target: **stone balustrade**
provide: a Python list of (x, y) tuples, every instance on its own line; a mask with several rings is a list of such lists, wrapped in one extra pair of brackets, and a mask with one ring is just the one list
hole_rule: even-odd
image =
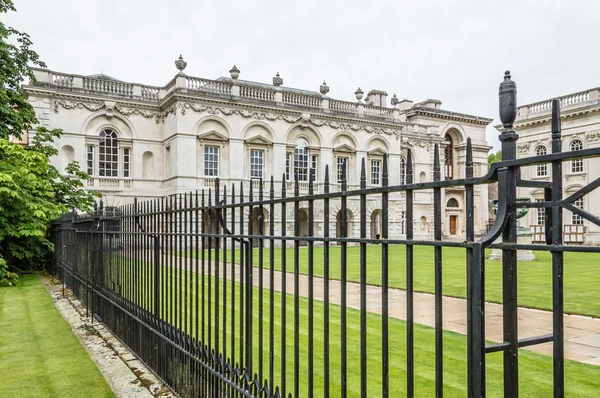
[[(600, 98), (600, 89), (592, 89), (594, 90), (589, 90), (566, 95), (558, 98), (560, 101), (561, 109), (566, 109), (594, 103), (597, 103)], [(518, 108), (519, 115), (519, 119), (535, 116), (552, 112), (552, 99), (549, 99), (531, 104), (525, 105)]]
[[(56, 72), (41, 68), (32, 68), (37, 81), (31, 85), (50, 87), (59, 90), (105, 95), (105, 96), (159, 103), (174, 91), (193, 93), (205, 96), (212, 96), (223, 97), (302, 109), (317, 110), (327, 113), (358, 117), (363, 117), (401, 122), (400, 113), (406, 110), (398, 106), (394, 107), (385, 107), (366, 104), (360, 101), (354, 102), (333, 99), (320, 94), (288, 89), (284, 87), (272, 87), (235, 80), (213, 80), (188, 76), (183, 74), (179, 74), (165, 86), (161, 87), (144, 85), (109, 79)], [(579, 97), (564, 100), (570, 103), (583, 100)], [(540, 109), (546, 104), (540, 104)]]

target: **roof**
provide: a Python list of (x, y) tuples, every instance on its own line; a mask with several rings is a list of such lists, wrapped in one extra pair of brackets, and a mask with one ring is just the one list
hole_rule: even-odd
[(123, 82), (120, 80), (102, 73), (99, 74), (89, 75), (85, 77), (94, 78), (108, 80), (116, 81), (119, 82)]

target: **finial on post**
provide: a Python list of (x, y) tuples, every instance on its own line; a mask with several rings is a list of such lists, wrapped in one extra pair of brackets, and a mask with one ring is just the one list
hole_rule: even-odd
[(273, 77), (273, 85), (277, 87), (281, 86), (283, 84), (283, 80), (280, 75), (279, 72), (277, 72), (275, 77)]
[(500, 118), (505, 130), (511, 130), (516, 117), (517, 107), (516, 105), (517, 101), (516, 95), (517, 91), (515, 82), (511, 80), (510, 70), (505, 72), (504, 81), (500, 84), (499, 91), (499, 108)]
[(561, 139), (561, 131), (560, 108), (560, 100), (554, 99), (552, 102), (552, 114), (551, 125), (552, 139)]

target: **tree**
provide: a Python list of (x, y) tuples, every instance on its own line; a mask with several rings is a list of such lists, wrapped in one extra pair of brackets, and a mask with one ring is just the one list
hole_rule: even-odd
[[(47, 239), (50, 224), (63, 213), (75, 208), (85, 211), (90, 208), (97, 193), (84, 191), (84, 181), (91, 178), (80, 169), (77, 161), (67, 165), (64, 176), (50, 163), (50, 158), (59, 152), (50, 144), (63, 133), (38, 126), (29, 146), (25, 147), (9, 141), (10, 136), (21, 138), (24, 131), (32, 131), (37, 122), (34, 110), (20, 84), (27, 79), (34, 80), (31, 65), (46, 67), (31, 47), (32, 43), (28, 35), (0, 23), (0, 284), (14, 284), (18, 271), (39, 268), (48, 254), (52, 252), (54, 245)], [(0, 0), (0, 14), (15, 10), (12, 0)]]
[(492, 153), (488, 155), (488, 169), (491, 168), (492, 163), (494, 163), (502, 160), (502, 154), (501, 150), (500, 150), (495, 153)]

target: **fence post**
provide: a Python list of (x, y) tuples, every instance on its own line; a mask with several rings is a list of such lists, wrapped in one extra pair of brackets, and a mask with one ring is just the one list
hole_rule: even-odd
[[(504, 397), (518, 397), (518, 325), (517, 302), (517, 250), (513, 248), (503, 248), (502, 253), (503, 297), (503, 341), (509, 344), (504, 351)], [(513, 124), (516, 118), (517, 107), (516, 102), (516, 84), (511, 79), (510, 71), (506, 71), (504, 79), (499, 88), (500, 106), (499, 104), (500, 117), (503, 127), (499, 139), (502, 144), (502, 160), (504, 161), (516, 159), (516, 142), (519, 136), (513, 129)], [(507, 222), (502, 233), (502, 242), (513, 244), (517, 243), (517, 219), (516, 215), (517, 187), (517, 170), (513, 168), (508, 168), (507, 173), (506, 185), (503, 190), (499, 185), (499, 192), (503, 192), (506, 197), (508, 210)]]

